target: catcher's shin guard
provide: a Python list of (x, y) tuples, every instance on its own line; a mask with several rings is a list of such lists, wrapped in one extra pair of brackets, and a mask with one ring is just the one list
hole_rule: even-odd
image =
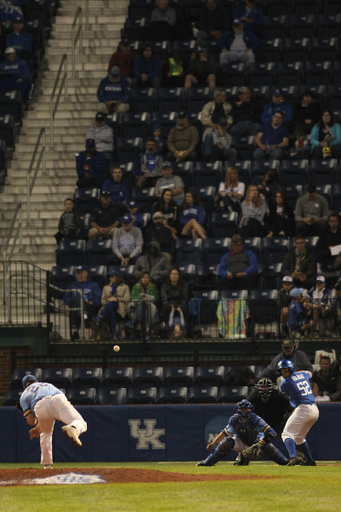
[(216, 448), (206, 459), (198, 463), (197, 466), (212, 466), (214, 465), (221, 460), (224, 456), (225, 455), (220, 454)]
[(280, 450), (275, 447), (272, 443), (268, 443), (263, 449), (263, 453), (267, 455), (269, 458), (275, 462), (280, 465), (287, 465), (288, 461), (288, 460)]
[(234, 439), (231, 437), (226, 437), (226, 438), (222, 440), (214, 451), (204, 460), (197, 464), (197, 466), (212, 466), (218, 462), (226, 456), (231, 450), (234, 447), (235, 443)]

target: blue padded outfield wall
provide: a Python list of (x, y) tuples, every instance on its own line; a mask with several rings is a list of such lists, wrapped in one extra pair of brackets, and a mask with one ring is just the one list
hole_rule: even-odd
[[(84, 446), (77, 448), (61, 432), (62, 423), (56, 422), (53, 440), (55, 462), (122, 462), (145, 461), (198, 461), (207, 455), (205, 447), (226, 424), (228, 419), (234, 412), (234, 405), (223, 405), (101, 406), (77, 408), (88, 424), (88, 431), (80, 437)], [(39, 439), (29, 440), (29, 428), (21, 413), (14, 407), (1, 407), (0, 412), (0, 462), (40, 462)], [(314, 458), (318, 460), (341, 460), (340, 426), (341, 422), (341, 404), (319, 404), (320, 418), (308, 434), (308, 439)], [(286, 453), (282, 440), (276, 439), (274, 443)], [(227, 459), (232, 460), (236, 459), (236, 453), (232, 451)]]

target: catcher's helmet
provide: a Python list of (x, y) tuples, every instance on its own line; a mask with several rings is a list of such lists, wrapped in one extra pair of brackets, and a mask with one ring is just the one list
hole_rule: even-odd
[(274, 389), (274, 385), (271, 379), (264, 377), (259, 380), (255, 386), (259, 391), (259, 394), (263, 401), (267, 402), (272, 394), (272, 390)]
[[(238, 405), (236, 406), (238, 413), (238, 415), (240, 418), (248, 421), (254, 408), (253, 406), (248, 400), (244, 399), (240, 402), (236, 404)], [(247, 409), (247, 412), (242, 413), (241, 409)]]
[(26, 387), (26, 386), (34, 382), (37, 382), (37, 380), (35, 376), (33, 375), (27, 375), (22, 379), (22, 383), (24, 390)]
[(292, 362), (293, 361), (291, 361), (287, 359), (282, 359), (284, 360), (279, 361), (277, 368), (278, 371), (282, 369), (289, 369), (290, 374), (294, 373), (295, 372), (295, 368)]

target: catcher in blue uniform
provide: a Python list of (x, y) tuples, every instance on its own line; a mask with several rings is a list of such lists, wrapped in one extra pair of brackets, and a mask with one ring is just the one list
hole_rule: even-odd
[(241, 453), (241, 460), (239, 465), (247, 465), (251, 459), (256, 460), (263, 454), (264, 454), (279, 465), (286, 465), (288, 460), (281, 451), (274, 446), (270, 441), (276, 436), (276, 432), (260, 417), (253, 412), (253, 405), (245, 399), (237, 404), (237, 413), (230, 417), (229, 421), (225, 428), (217, 435), (213, 442), (208, 444), (206, 448), (209, 452), (219, 443), (212, 453), (204, 460), (198, 463), (197, 466), (212, 466), (222, 459), (232, 450)]

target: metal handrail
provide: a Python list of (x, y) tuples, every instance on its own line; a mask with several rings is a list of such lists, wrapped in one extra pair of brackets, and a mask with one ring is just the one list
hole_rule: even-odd
[[(54, 133), (53, 128), (54, 118), (59, 104), (60, 98), (63, 88), (65, 93), (65, 101), (69, 100), (68, 99), (68, 92), (67, 69), (67, 54), (63, 54), (53, 89), (50, 100), (50, 145), (51, 151), (53, 148), (53, 143)], [(58, 84), (62, 70), (64, 65), (64, 72), (61, 84), (59, 88), (58, 95), (54, 106), (53, 100), (57, 90)]]
[(86, 30), (90, 29), (89, 28), (89, 0), (86, 0), (85, 7), (85, 14), (86, 24), (85, 22)]
[[(6, 286), (7, 270), (9, 267), (11, 261), (18, 237), (19, 237), (19, 250), (22, 251), (22, 223), (23, 225), (22, 216), (22, 205), (21, 203), (17, 205), (9, 230), (9, 232), (3, 251), (3, 262), (4, 260), (3, 269), (3, 305), (5, 305), (6, 301), (7, 290)], [(7, 252), (12, 235), (17, 217), (19, 212), (19, 221), (14, 237), (14, 239), (11, 250), (7, 258)]]
[[(71, 41), (72, 63), (72, 76), (75, 77), (75, 52), (78, 40), (79, 40), (79, 53), (82, 53), (83, 47), (83, 32), (82, 34), (83, 27), (83, 23), (82, 8), (78, 6), (71, 29)], [(86, 8), (87, 19), (86, 26), (88, 26), (88, 4)], [(79, 24), (77, 32), (76, 30), (76, 26), (79, 18)]]
[[(27, 226), (30, 225), (30, 200), (31, 196), (40, 166), (42, 160), (43, 158), (43, 175), (46, 175), (46, 133), (45, 128), (41, 128), (35, 147), (32, 157), (29, 169), (27, 175)], [(41, 140), (42, 138), (42, 145), (37, 164), (33, 177), (31, 184), (30, 182), (31, 174)]]

